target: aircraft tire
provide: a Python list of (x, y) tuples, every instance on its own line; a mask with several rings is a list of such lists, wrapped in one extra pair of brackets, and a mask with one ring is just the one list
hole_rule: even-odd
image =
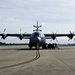
[(47, 45), (45, 43), (42, 47), (42, 49), (47, 49)]
[(30, 47), (30, 51), (32, 48), (33, 47)]
[(42, 49), (47, 49), (47, 47), (46, 46), (42, 46)]

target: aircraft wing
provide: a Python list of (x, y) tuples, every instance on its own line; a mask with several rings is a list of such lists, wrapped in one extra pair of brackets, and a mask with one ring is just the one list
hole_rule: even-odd
[[(46, 38), (47, 39), (51, 39), (55, 40), (57, 36), (58, 37), (67, 37), (71, 39), (73, 38), (74, 35), (75, 37), (75, 34), (74, 33), (64, 34), (56, 34), (52, 33), (54, 34), (44, 34)], [(7, 37), (18, 37), (20, 40), (25, 39), (29, 39), (31, 34), (0, 34), (0, 36), (4, 39)]]
[(55, 40), (57, 36), (58, 37), (67, 37), (71, 39), (73, 38), (74, 35), (75, 37), (75, 34), (72, 33), (68, 34), (56, 34), (52, 33), (54, 34), (44, 34), (46, 38), (47, 39), (51, 39)]
[(31, 34), (0, 34), (0, 36), (4, 39), (7, 37), (18, 37), (20, 40), (25, 39), (29, 39)]

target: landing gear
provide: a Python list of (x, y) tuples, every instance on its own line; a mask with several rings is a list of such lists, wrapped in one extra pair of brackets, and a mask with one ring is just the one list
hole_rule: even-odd
[(31, 47), (35, 47), (37, 51), (38, 50), (39, 50), (40, 47), (38, 43), (37, 45), (31, 46), (33, 45), (29, 45), (30, 50), (33, 48)]
[(30, 51), (32, 48), (33, 47), (30, 47)]
[(36, 50), (39, 50), (40, 46), (39, 48), (39, 44), (36, 45)]
[(47, 49), (47, 45), (45, 43), (42, 47), (42, 49)]
[(32, 45), (30, 43), (29, 45), (30, 51), (32, 49)]
[(51, 49), (53, 49), (58, 48), (59, 50), (58, 45), (55, 43), (51, 44), (48, 44), (48, 48)]

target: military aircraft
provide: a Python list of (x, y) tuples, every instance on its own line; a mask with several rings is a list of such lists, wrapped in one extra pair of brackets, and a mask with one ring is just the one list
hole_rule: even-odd
[(39, 29), (42, 25), (39, 26), (38, 24), (38, 20), (35, 26), (34, 24), (33, 27), (37, 28), (36, 29), (32, 31), (35, 31), (31, 34), (20, 34), (22, 33), (18, 34), (4, 34), (4, 33), (6, 29), (4, 29), (4, 32), (0, 34), (1, 38), (4, 39), (8, 37), (18, 37), (20, 40), (25, 39), (29, 39), (29, 47), (31, 50), (33, 46), (37, 48), (35, 49), (39, 49), (41, 46), (44, 50), (45, 49), (47, 48), (46, 39), (50, 39), (55, 40), (56, 39), (57, 40), (56, 36), (57, 37), (66, 37), (66, 36), (70, 39), (74, 38), (72, 37), (75, 36), (74, 31), (72, 34), (71, 30), (69, 34), (59, 34), (51, 32), (53, 33), (51, 34), (42, 34), (40, 29)]

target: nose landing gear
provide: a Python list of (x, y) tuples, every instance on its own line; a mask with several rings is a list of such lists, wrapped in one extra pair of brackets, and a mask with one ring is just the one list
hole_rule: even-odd
[(40, 46), (39, 48), (39, 44), (36, 45), (36, 50), (39, 50)]

